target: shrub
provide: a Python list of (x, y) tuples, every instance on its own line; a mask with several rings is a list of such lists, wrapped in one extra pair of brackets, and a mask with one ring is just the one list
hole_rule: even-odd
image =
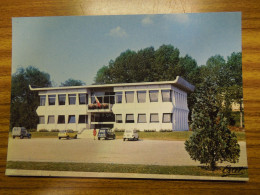
[(156, 132), (156, 130), (155, 129), (151, 129), (150, 131), (150, 129), (146, 129), (146, 130), (143, 131), (146, 132)]
[(170, 129), (160, 129), (159, 133), (160, 132), (172, 132), (172, 130)]
[(52, 129), (51, 132), (59, 132), (59, 130), (57, 129)]
[(40, 129), (39, 132), (49, 132), (49, 130), (45, 129)]

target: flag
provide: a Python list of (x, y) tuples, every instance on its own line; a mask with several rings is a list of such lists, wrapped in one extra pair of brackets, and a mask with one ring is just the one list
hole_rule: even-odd
[(95, 96), (94, 96), (97, 104), (100, 109), (101, 107), (101, 105), (97, 97)]

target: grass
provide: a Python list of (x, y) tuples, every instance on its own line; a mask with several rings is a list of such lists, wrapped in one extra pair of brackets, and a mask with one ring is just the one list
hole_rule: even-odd
[(217, 170), (213, 171), (208, 170), (206, 166), (170, 166), (150, 165), (128, 164), (119, 164), (97, 163), (79, 163), (57, 162), (35, 162), (13, 161), (7, 161), (7, 169), (37, 170), (62, 171), (85, 172), (97, 172), (120, 173), (131, 173), (154, 174), (179, 175), (207, 176), (230, 177), (248, 177), (248, 172), (247, 168), (241, 168), (241, 172), (234, 174), (226, 175), (224, 167), (218, 167)]
[[(191, 135), (194, 132), (190, 131), (175, 131), (171, 132), (139, 132), (139, 138), (142, 139), (159, 140), (165, 140), (180, 141), (184, 141), (188, 139)], [(245, 141), (245, 132), (235, 132), (236, 136), (237, 134), (238, 141)], [(123, 137), (123, 132), (116, 132), (116, 138), (118, 139), (122, 139)]]

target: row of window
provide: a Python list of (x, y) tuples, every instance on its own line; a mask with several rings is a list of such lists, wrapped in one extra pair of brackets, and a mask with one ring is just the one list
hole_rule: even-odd
[[(162, 122), (165, 123), (172, 123), (172, 113), (163, 113), (162, 118)], [(160, 122), (158, 113), (151, 113), (150, 116), (149, 122), (152, 123), (158, 123)], [(137, 119), (137, 123), (147, 123), (147, 121), (146, 114), (138, 114)], [(135, 123), (134, 114), (126, 114), (125, 121), (125, 123)], [(88, 115), (79, 115), (78, 119), (78, 123), (88, 123)], [(68, 115), (67, 123), (71, 124), (76, 123), (76, 116), (74, 115)], [(47, 124), (56, 124), (54, 115), (49, 115), (47, 118)], [(65, 115), (58, 115), (57, 124), (65, 124)], [(122, 114), (116, 114), (115, 121), (117, 123), (123, 123), (122, 116)], [(45, 116), (39, 116), (39, 124), (46, 124), (45, 120)]]
[[(163, 113), (162, 120), (163, 123), (172, 123), (172, 113)], [(149, 122), (152, 123), (158, 123), (160, 122), (159, 118), (159, 114), (157, 113), (151, 113), (150, 116)], [(146, 114), (138, 114), (137, 119), (137, 123), (147, 123), (147, 121)], [(134, 114), (126, 114), (125, 123), (135, 123), (134, 116)], [(121, 123), (123, 122), (122, 118), (122, 114), (116, 114), (116, 123)]]
[[(68, 94), (68, 104), (71, 105), (75, 105), (76, 103), (77, 96), (78, 96), (78, 100), (80, 105), (84, 104), (88, 104), (88, 94), (84, 93), (80, 94)], [(114, 97), (116, 97), (116, 103), (122, 103), (123, 92), (116, 92), (115, 95), (103, 96), (101, 96), (97, 97), (100, 103), (109, 103), (113, 104), (114, 102)], [(150, 90), (148, 91), (149, 95), (149, 98), (150, 102), (158, 102), (159, 100), (159, 90)], [(170, 102), (172, 101), (171, 94), (171, 90), (161, 90), (162, 102)], [(126, 91), (125, 94), (125, 103), (134, 103), (134, 101), (135, 91)], [(137, 91), (136, 94), (138, 103), (145, 103), (146, 101), (146, 97), (147, 91)], [(58, 97), (58, 105), (66, 105), (66, 94), (59, 94)], [(47, 95), (48, 105), (53, 106), (51, 105), (56, 105), (56, 95)], [(40, 95), (40, 106), (44, 106), (47, 104), (46, 101), (46, 95)], [(96, 97), (92, 95), (91, 99), (91, 103), (96, 103)]]
[[(149, 98), (150, 102), (158, 102), (159, 96), (159, 90), (149, 90)], [(171, 90), (161, 90), (162, 100), (164, 102), (170, 102), (172, 101), (171, 96)], [(136, 92), (137, 96), (137, 99), (138, 103), (145, 103), (146, 101), (146, 95), (147, 91), (138, 91)], [(134, 96), (135, 92), (133, 91), (126, 91), (125, 94), (125, 102), (128, 103), (133, 103), (134, 101)], [(116, 97), (116, 103), (122, 103), (122, 100), (123, 92), (117, 92), (115, 93)]]
[[(78, 94), (79, 105), (80, 104), (88, 104), (88, 94), (84, 93), (82, 94)], [(75, 105), (76, 103), (77, 94), (68, 94), (68, 104), (71, 105)], [(65, 105), (66, 103), (66, 94), (59, 94), (58, 97), (58, 104), (61, 105)], [(48, 95), (48, 105), (55, 105), (56, 103), (56, 95)], [(40, 95), (40, 106), (45, 106), (46, 102), (46, 96), (44, 95)]]
[[(78, 123), (88, 123), (88, 115), (79, 115), (78, 119)], [(47, 124), (54, 124), (56, 123), (55, 120), (55, 116), (53, 115), (49, 115), (47, 119)], [(65, 115), (58, 115), (58, 118), (57, 123), (59, 124), (65, 124)], [(76, 119), (75, 115), (68, 115), (68, 122), (66, 123), (76, 123)], [(45, 116), (39, 116), (39, 124), (45, 124)]]

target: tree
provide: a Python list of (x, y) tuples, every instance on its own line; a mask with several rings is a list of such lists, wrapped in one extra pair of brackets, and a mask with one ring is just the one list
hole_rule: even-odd
[(192, 115), (192, 126), (193, 133), (189, 139), (185, 143), (185, 150), (190, 154), (191, 159), (200, 161), (201, 164), (209, 165), (210, 170), (215, 170), (218, 161), (219, 162), (227, 161), (233, 163), (237, 163), (240, 155), (240, 147), (237, 141), (236, 135), (230, 131), (227, 127), (227, 120), (221, 112), (220, 106), (222, 103), (218, 98), (217, 87), (218, 87), (215, 81), (207, 77), (203, 83), (197, 88), (196, 93), (196, 102), (193, 108)]
[(11, 101), (11, 113), (10, 124), (11, 128), (15, 126), (23, 126), (29, 129), (36, 128), (38, 121), (38, 117), (36, 113), (36, 109), (39, 104), (39, 98), (37, 92), (31, 91), (30, 92), (29, 85), (40, 87), (50, 87), (51, 85), (50, 77), (48, 73), (42, 72), (38, 69), (34, 67), (30, 66), (25, 69), (20, 67), (12, 76)]
[(61, 86), (81, 86), (86, 84), (82, 81), (80, 80), (71, 79), (71, 78), (67, 80), (63, 83), (61, 83)]

